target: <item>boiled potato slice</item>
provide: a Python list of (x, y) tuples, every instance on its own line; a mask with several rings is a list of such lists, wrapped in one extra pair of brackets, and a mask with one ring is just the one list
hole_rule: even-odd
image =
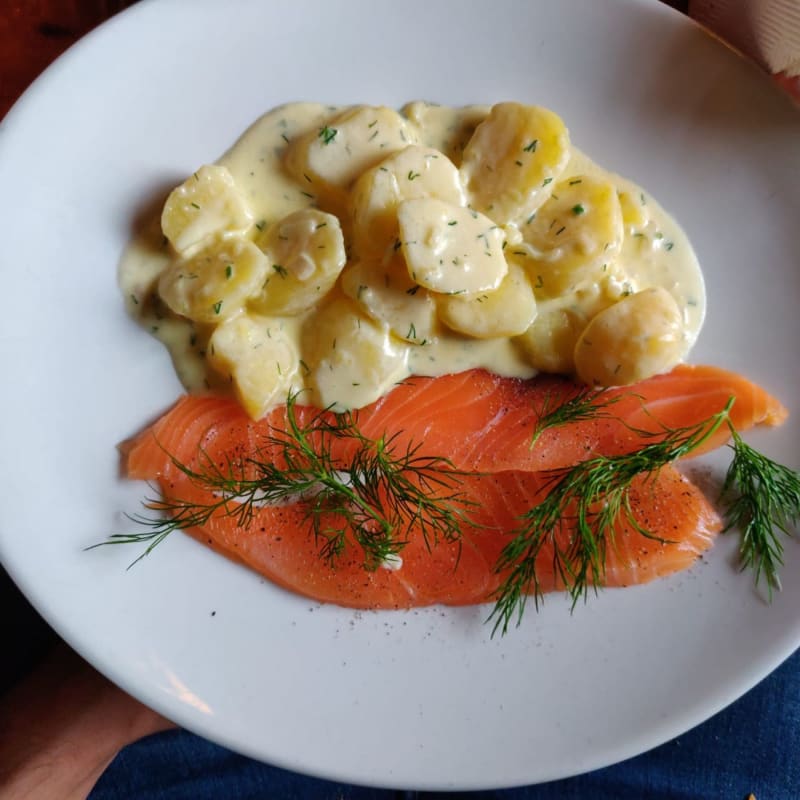
[(173, 190), (167, 199), (162, 213), (161, 224), (164, 235), (180, 255), (187, 255), (216, 236), (245, 234), (253, 223), (253, 217), (244, 198), (237, 189), (233, 178), (226, 166), (206, 165), (199, 169), (182, 184)]
[(585, 328), (575, 347), (575, 366), (579, 378), (587, 384), (603, 386), (624, 385), (636, 382), (667, 370), (679, 362), (685, 353), (688, 344), (679, 307), (672, 295), (662, 287), (646, 289), (628, 296), (596, 315)]
[(294, 381), (298, 373), (299, 359), (293, 337), (287, 327), (287, 321), (258, 315), (243, 314), (218, 326), (211, 336), (206, 353), (207, 360), (217, 372), (232, 379), (237, 397), (248, 414), (254, 419), (260, 419), (273, 405), (284, 403), (292, 390)]
[(587, 322), (586, 317), (579, 308), (554, 307), (540, 310), (532, 324), (526, 331), (514, 340), (522, 349), (531, 365), (539, 371), (569, 375), (574, 373), (574, 352), (576, 343)]
[(313, 404), (322, 408), (332, 407), (337, 410), (361, 407), (375, 401), (384, 394), (397, 382), (408, 376), (407, 368), (409, 345), (398, 341), (391, 333), (387, 325), (368, 318), (349, 297), (339, 296), (306, 320), (303, 332), (303, 352), (309, 371), (306, 381), (314, 393)]
[(529, 281), (523, 269), (514, 264), (509, 264), (508, 273), (496, 290), (475, 295), (436, 295), (436, 305), (439, 317), (448, 327), (460, 333), (477, 338), (513, 337), (522, 334), (530, 327), (536, 315), (536, 301)]
[(399, 206), (398, 213), (401, 246), (410, 277), (414, 282), (434, 291), (447, 294), (474, 293), (496, 289), (507, 273), (507, 264), (503, 254), (504, 232), (487, 217), (471, 209), (455, 206), (433, 198), (403, 201)]
[(524, 242), (514, 247), (514, 255), (528, 255), (525, 265), (532, 278), (537, 296), (553, 297), (572, 291), (582, 284), (600, 281), (621, 250), (624, 235), (621, 208), (615, 187), (609, 182), (585, 175), (572, 177), (557, 184), (551, 197), (522, 228)]
[(436, 318), (436, 307), (430, 293), (411, 280), (402, 258), (399, 254), (384, 267), (380, 262), (360, 261), (349, 264), (342, 273), (341, 284), (343, 292), (356, 302), (373, 319), (387, 324), (394, 335), (413, 344), (429, 343), (435, 334)]
[(343, 203), (346, 191), (362, 173), (390, 155), (419, 140), (413, 125), (395, 110), (385, 107), (357, 106), (333, 117), (323, 126), (293, 141), (286, 152), (286, 166), (298, 181), (307, 186), (310, 193), (327, 195)]
[(562, 174), (570, 158), (569, 132), (560, 117), (548, 109), (516, 103), (502, 103), (494, 106), (486, 119), (479, 125), (464, 151), (461, 171), (471, 205), (500, 224), (516, 223), (521, 224), (550, 196), (551, 183)]
[(464, 205), (465, 199), (457, 168), (444, 154), (431, 148), (411, 145), (363, 173), (352, 190), (351, 213), (355, 250), (361, 258), (380, 258), (398, 239), (397, 211), (400, 202), (411, 199), (433, 197), (455, 205)]
[(404, 106), (401, 113), (415, 124), (419, 130), (422, 143), (443, 152), (453, 163), (460, 165), (465, 147), (469, 142), (478, 126), (489, 114), (491, 106), (481, 105), (472, 105), (460, 107), (456, 116), (452, 107), (421, 101), (414, 101)]
[(241, 312), (247, 301), (259, 292), (267, 275), (268, 265), (266, 257), (253, 243), (243, 239), (224, 239), (218, 240), (189, 258), (172, 262), (159, 278), (158, 294), (174, 312), (198, 322), (209, 323), (219, 323)]
[(251, 302), (252, 308), (263, 314), (295, 315), (304, 312), (320, 301), (333, 287), (346, 261), (343, 235), (338, 219), (333, 215), (314, 209), (304, 209), (291, 214), (267, 228), (256, 241), (268, 260), (269, 267), (263, 289)]
[(627, 190), (618, 190), (618, 197), (621, 209), (624, 228), (627, 234), (632, 234), (636, 231), (641, 230), (647, 223), (649, 219), (649, 215), (646, 202), (646, 198), (643, 192), (636, 194)]

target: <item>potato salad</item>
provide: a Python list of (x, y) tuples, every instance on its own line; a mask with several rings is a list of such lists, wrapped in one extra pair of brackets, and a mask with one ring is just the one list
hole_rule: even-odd
[(596, 165), (572, 145), (566, 124), (553, 110), (511, 102), (455, 108), (416, 101), (399, 110), (376, 106), (334, 107), (308, 103), (284, 105), (262, 116), (218, 162), (199, 167), (168, 195), (161, 214), (129, 244), (119, 272), (130, 311), (169, 347), (178, 374), (188, 389), (229, 387), (253, 419), (301, 391), (303, 403), (340, 410), (368, 405), (410, 375), (439, 375), (480, 367), (505, 376), (529, 377), (540, 371), (567, 374), (596, 387), (628, 384), (667, 370), (685, 358), (701, 327), (705, 306), (703, 278), (689, 242), (674, 220), (642, 188)]

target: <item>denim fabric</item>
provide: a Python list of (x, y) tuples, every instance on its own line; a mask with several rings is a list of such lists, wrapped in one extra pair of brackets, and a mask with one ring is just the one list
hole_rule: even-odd
[(286, 800), (377, 800), (426, 799), (439, 797), (490, 800), (745, 800), (751, 792), (760, 800), (800, 800), (800, 650), (781, 667), (740, 700), (704, 724), (666, 744), (640, 756), (611, 767), (566, 780), (518, 789), (446, 794), (381, 790), (341, 785), (295, 774), (250, 760), (180, 730), (152, 736), (127, 748), (113, 761), (90, 796), (90, 800), (261, 800), (267, 798)]

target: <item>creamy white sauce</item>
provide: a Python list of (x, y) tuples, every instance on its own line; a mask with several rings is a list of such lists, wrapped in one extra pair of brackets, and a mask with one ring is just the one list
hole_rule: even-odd
[[(282, 328), (292, 332), (300, 365), (282, 384), (282, 392), (309, 389), (308, 397), (319, 406), (360, 407), (385, 393), (409, 374), (436, 375), (481, 367), (505, 376), (531, 377), (536, 371), (525, 348), (514, 338), (479, 339), (456, 333), (434, 319), (424, 335), (420, 324), (390, 334), (384, 322), (370, 320), (364, 331), (343, 329), (341, 320), (329, 320), (333, 310), (355, 308), (337, 283), (320, 306), (291, 317)], [(684, 356), (700, 331), (706, 307), (702, 275), (691, 245), (677, 223), (641, 187), (596, 165), (574, 147), (563, 180), (573, 175), (591, 175), (609, 182), (641, 207), (630, 215), (613, 273), (622, 276), (580, 286), (556, 298), (537, 298), (539, 315), (568, 308), (586, 319), (625, 293), (651, 287), (664, 287), (676, 301), (683, 317)], [(261, 231), (293, 212), (317, 206), (340, 216), (349, 258), (345, 273), (360, 256), (351, 246), (350, 197), (338, 187), (322, 186), (316, 174), (299, 179), (286, 168), (287, 149), (300, 137), (320, 134), (342, 108), (307, 103), (282, 106), (262, 116), (217, 163), (228, 168), (256, 223), (249, 236), (257, 241)], [(180, 379), (189, 391), (206, 387), (229, 388), (234, 377), (210, 368), (205, 354), (214, 326), (179, 317), (159, 298), (156, 289), (159, 277), (176, 258), (155, 217), (137, 234), (124, 253), (118, 274), (129, 312), (168, 347)], [(455, 108), (412, 102), (402, 110), (418, 143), (442, 152), (458, 168), (463, 150), (476, 127), (490, 111), (486, 105)], [(522, 240), (521, 225), (507, 225), (503, 231), (508, 248)], [(373, 362), (383, 353), (391, 353), (389, 368)], [(306, 353), (332, 346), (332, 353), (314, 356), (313, 363)], [(408, 314), (428, 313), (418, 302), (419, 296)], [(322, 365), (336, 376), (317, 379)], [(388, 250), (380, 268), (392, 269)], [(419, 174), (410, 169), (407, 176), (411, 181)], [(342, 341), (353, 351), (342, 353)]]

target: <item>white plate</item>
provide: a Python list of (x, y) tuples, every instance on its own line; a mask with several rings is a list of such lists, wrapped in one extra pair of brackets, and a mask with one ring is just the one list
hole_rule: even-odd
[[(165, 351), (125, 316), (115, 268), (136, 212), (165, 187), (221, 153), (260, 112), (290, 99), (398, 104), (421, 97), (452, 104), (516, 99), (550, 106), (565, 117), (575, 142), (604, 165), (640, 182), (683, 222), (706, 269), (710, 305), (707, 324), (692, 358), (744, 371), (795, 406), (800, 398), (797, 231), (800, 208), (800, 115), (760, 74), (688, 21), (655, 1), (544, 0), (471, 3), (429, 0), (279, 3), (164, 0), (138, 5), (84, 40), (41, 77), (7, 117), (0, 130), (0, 216), (3, 226), (0, 440), (0, 544), (3, 563), (42, 614), (82, 654), (125, 689), (191, 730), (274, 764), (340, 780), (398, 787), (498, 787), (548, 780), (608, 764), (658, 744), (700, 722), (755, 684), (800, 644), (800, 545), (788, 544), (785, 590), (769, 608), (734, 566), (734, 540), (720, 541), (704, 564), (686, 574), (645, 587), (603, 593), (572, 616), (557, 596), (509, 637), (491, 640), (482, 609), (357, 614), (293, 597), (178, 534), (129, 573), (126, 548), (81, 551), (120, 525), (119, 511), (135, 509), (143, 487), (118, 482), (115, 444), (168, 406), (180, 391)], [(795, 417), (781, 430), (752, 437), (769, 454), (798, 468), (800, 428)]]

